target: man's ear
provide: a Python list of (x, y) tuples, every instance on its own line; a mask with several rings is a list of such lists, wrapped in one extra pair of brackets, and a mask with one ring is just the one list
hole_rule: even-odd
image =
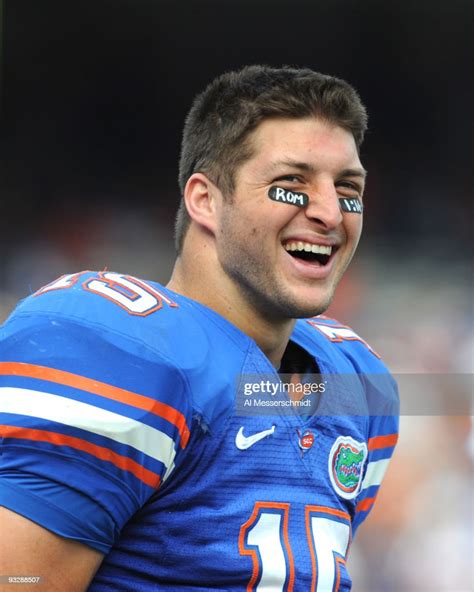
[(205, 174), (197, 172), (191, 175), (186, 184), (184, 191), (184, 198), (187, 210), (191, 219), (195, 222), (214, 234), (216, 226), (216, 199), (218, 196), (222, 197), (218, 188)]

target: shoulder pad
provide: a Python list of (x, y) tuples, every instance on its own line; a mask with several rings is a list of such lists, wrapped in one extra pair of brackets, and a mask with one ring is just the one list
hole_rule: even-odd
[(352, 329), (334, 319), (323, 316), (319, 316), (309, 319), (298, 320), (294, 331), (300, 341), (315, 356), (317, 361), (323, 360), (330, 371), (345, 376), (350, 386), (351, 380), (350, 375), (354, 373), (358, 375), (363, 383), (370, 415), (398, 415), (398, 392), (396, 383), (378, 354)]
[(208, 339), (198, 320), (187, 308), (177, 304), (167, 290), (158, 284), (115, 272), (94, 272), (86, 271), (63, 276), (47, 285), (22, 301), (6, 321), (2, 330), (6, 334), (47, 322), (53, 324), (73, 325), (76, 331), (87, 333), (91, 329), (101, 334), (102, 339), (109, 341), (121, 348), (141, 349), (141, 356), (153, 352), (169, 360), (176, 359), (178, 351), (180, 360), (186, 359), (186, 352), (196, 363), (209, 348)]
[(324, 347), (325, 351), (337, 351), (341, 353), (352, 362), (356, 371), (364, 372), (379, 372), (387, 371), (378, 353), (362, 338), (350, 327), (341, 323), (334, 319), (324, 316), (319, 316), (308, 319), (302, 319), (298, 320), (295, 328), (295, 332), (300, 335), (310, 343)]

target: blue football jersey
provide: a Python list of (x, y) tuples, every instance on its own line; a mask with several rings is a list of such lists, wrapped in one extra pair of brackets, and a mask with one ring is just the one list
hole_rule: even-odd
[[(91, 591), (214, 590), (320, 592), (347, 591), (352, 587), (345, 563), (354, 533), (372, 508), (398, 436), (398, 398), (396, 386), (377, 354), (349, 328), (323, 316), (297, 321), (290, 341), (317, 366), (320, 377), (317, 390), (296, 397), (282, 388), (279, 374), (253, 340), (211, 309), (152, 282), (110, 272), (86, 272), (64, 276), (21, 302), (0, 330), (0, 393), (1, 429), (0, 503), (59, 535), (82, 542), (106, 555), (90, 587)], [(293, 388), (308, 383), (300, 375)]]

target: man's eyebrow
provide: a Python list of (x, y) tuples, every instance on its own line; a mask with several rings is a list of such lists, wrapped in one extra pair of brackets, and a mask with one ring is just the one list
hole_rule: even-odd
[[(302, 162), (290, 160), (282, 160), (273, 162), (269, 167), (268, 171), (269, 173), (278, 168), (284, 166), (291, 168), (296, 169), (313, 174), (317, 173), (317, 168), (311, 164), (306, 162)], [(367, 172), (364, 168), (360, 168), (351, 168), (343, 169), (339, 174), (340, 177), (360, 177), (364, 180), (367, 176)]]
[(281, 160), (271, 163), (268, 169), (269, 173), (275, 169), (285, 166), (291, 168), (298, 169), (302, 171), (307, 172), (314, 173), (316, 170), (314, 166), (308, 163), (291, 160)]
[(340, 176), (343, 177), (360, 177), (364, 179), (367, 177), (367, 171), (363, 168), (348, 168), (350, 169), (345, 169), (340, 172)]

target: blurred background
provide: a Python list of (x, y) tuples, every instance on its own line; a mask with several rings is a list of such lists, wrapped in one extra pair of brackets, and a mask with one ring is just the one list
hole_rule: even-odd
[[(472, 408), (453, 411), (449, 403), (457, 387), (456, 377), (472, 375), (474, 347), (473, 317), (472, 210), (473, 101), (472, 84), (474, 3), (469, 0), (432, 1), (358, 0), (237, 0), (0, 0), (1, 27), (0, 112), (0, 322), (6, 318), (16, 301), (60, 275), (84, 269), (110, 269), (166, 283), (174, 258), (172, 227), (179, 196), (176, 178), (182, 122), (193, 98), (216, 74), (250, 63), (302, 65), (347, 79), (358, 89), (370, 113), (370, 128), (362, 152), (362, 162), (369, 172), (366, 196), (365, 234), (355, 260), (328, 314), (354, 327), (377, 350), (395, 373), (453, 376), (453, 383), (435, 398), (440, 403), (416, 415), (403, 413), (399, 446), (375, 508), (358, 535), (350, 557), (355, 592), (465, 592), (473, 590), (474, 538)], [(403, 402), (415, 394), (408, 389), (401, 393)]]

